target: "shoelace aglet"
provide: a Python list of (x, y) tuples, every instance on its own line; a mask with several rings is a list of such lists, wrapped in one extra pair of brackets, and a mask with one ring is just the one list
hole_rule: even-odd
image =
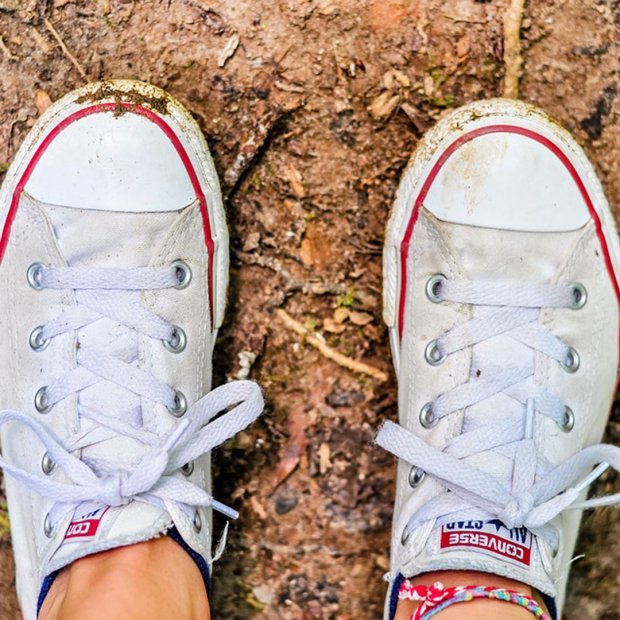
[(229, 519), (234, 520), (238, 519), (239, 513), (235, 510), (222, 503), (217, 501), (218, 500), (213, 499), (211, 505), (212, 509), (217, 511), (229, 518)]
[(609, 468), (609, 464), (606, 462), (602, 462), (585, 478), (577, 485), (573, 488), (579, 493), (585, 489), (597, 479)]
[(187, 418), (181, 421), (174, 430), (168, 438), (163, 447), (166, 452), (170, 452), (182, 437), (189, 427), (190, 423)]

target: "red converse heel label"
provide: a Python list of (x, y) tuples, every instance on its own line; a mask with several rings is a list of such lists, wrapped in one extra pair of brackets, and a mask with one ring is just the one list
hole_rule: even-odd
[(91, 509), (81, 510), (79, 515), (77, 509), (73, 518), (66, 531), (63, 542), (83, 542), (94, 539), (104, 516), (109, 509), (109, 506), (100, 506), (94, 509), (91, 505)]
[(507, 528), (499, 519), (489, 521), (460, 521), (443, 525), (441, 529), (440, 546), (440, 551), (445, 552), (455, 550), (475, 550), (521, 566), (530, 566), (533, 535), (525, 528)]

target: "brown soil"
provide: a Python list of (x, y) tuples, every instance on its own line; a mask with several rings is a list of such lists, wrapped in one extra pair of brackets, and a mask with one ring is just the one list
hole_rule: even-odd
[[(9, 163), (24, 136), (48, 103), (89, 79), (139, 78), (166, 89), (189, 108), (207, 135), (227, 196), (232, 239), (231, 309), (217, 349), (217, 382), (236, 375), (255, 353), (251, 376), (261, 382), (270, 401), (262, 421), (218, 452), (217, 491), (241, 509), (242, 517), (232, 528), (229, 549), (216, 571), (214, 602), (217, 619), (379, 619), (385, 589), (381, 578), (387, 567), (394, 466), (392, 459), (372, 445), (373, 432), (381, 418), (395, 416), (396, 392), (386, 334), (381, 322), (381, 249), (384, 226), (400, 173), (419, 137), (447, 108), (502, 93), (505, 0), (178, 0), (0, 1), (0, 171)], [(612, 205), (620, 205), (620, 125), (617, 86), (620, 67), (620, 2), (616, 0), (530, 0), (520, 35), (524, 60), (521, 96), (550, 112), (576, 135), (598, 167)], [(613, 509), (586, 516), (578, 550), (587, 556), (574, 565), (567, 620), (620, 619), (620, 519)], [(391, 373), (387, 383), (360, 375), (327, 360), (282, 324), (274, 310), (281, 307), (345, 355)], [(0, 618), (18, 618), (7, 533), (0, 544)], [(609, 440), (620, 442), (620, 413), (617, 408), (609, 429)], [(598, 484), (598, 492), (618, 485), (611, 476)]]

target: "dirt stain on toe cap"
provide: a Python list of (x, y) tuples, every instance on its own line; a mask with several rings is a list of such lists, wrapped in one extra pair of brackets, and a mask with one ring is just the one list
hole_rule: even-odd
[(169, 114), (169, 107), (171, 103), (171, 99), (164, 93), (158, 89), (152, 88), (146, 85), (141, 89), (137, 87), (124, 88), (122, 85), (111, 82), (101, 82), (93, 90), (82, 95), (76, 99), (76, 103), (99, 103), (102, 101), (112, 99), (116, 104), (114, 111), (114, 116), (119, 117), (133, 110), (138, 107), (146, 107), (157, 113), (164, 115)]

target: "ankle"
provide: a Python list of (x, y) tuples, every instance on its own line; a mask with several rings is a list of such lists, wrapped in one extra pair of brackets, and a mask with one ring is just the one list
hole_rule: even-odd
[(114, 549), (77, 560), (58, 575), (43, 604), (40, 616), (40, 620), (71, 620), (86, 617), (92, 620), (114, 617), (130, 617), (137, 620), (146, 619), (155, 620), (174, 617), (183, 620), (208, 620), (210, 616), (207, 596), (201, 574), (194, 562), (176, 542), (165, 536), (142, 543)]
[[(442, 571), (438, 572), (426, 573), (409, 580), (412, 587), (425, 586), (429, 587), (439, 581), (446, 588), (461, 586), (490, 586), (519, 593), (533, 599), (548, 613), (540, 595), (529, 586), (520, 582), (491, 574), (473, 571)], [(436, 617), (446, 620), (494, 620), (499, 617), (509, 620), (531, 620), (535, 617), (532, 612), (515, 604), (503, 601), (484, 599), (480, 599), (452, 605), (436, 613)], [(409, 620), (421, 603), (417, 601), (407, 600), (401, 600), (398, 605), (395, 620)]]

